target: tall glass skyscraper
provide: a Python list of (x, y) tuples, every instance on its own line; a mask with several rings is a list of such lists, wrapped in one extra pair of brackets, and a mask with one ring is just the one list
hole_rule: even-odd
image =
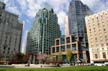
[(54, 43), (55, 38), (57, 38), (61, 36), (60, 28), (58, 24), (58, 21), (57, 16), (54, 12), (53, 9), (49, 9), (43, 8), (44, 9), (40, 9), (36, 15), (34, 23), (32, 29), (28, 32), (27, 45), (27, 53), (30, 54), (30, 53), (35, 54), (41, 54), (39, 53), (44, 54), (50, 54), (50, 47), (55, 44)]
[(68, 16), (68, 27), (70, 27), (65, 29), (69, 29), (69, 34), (72, 34), (78, 38), (76, 39), (82, 43), (82, 47), (88, 47), (87, 36), (85, 24), (85, 16), (91, 14), (91, 12), (88, 6), (83, 4), (80, 0), (71, 0), (69, 7)]

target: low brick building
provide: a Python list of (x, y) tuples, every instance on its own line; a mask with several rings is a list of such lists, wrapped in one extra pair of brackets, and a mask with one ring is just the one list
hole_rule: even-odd
[(76, 37), (72, 35), (67, 35), (69, 36), (63, 36), (60, 38), (55, 39), (55, 45), (53, 46), (51, 46), (51, 55), (54, 56), (55, 56), (57, 62), (58, 60), (59, 54), (62, 54), (62, 60), (63, 62), (67, 62), (66, 53), (67, 49), (71, 50), (72, 52), (72, 57), (71, 62), (75, 62), (75, 63), (79, 61), (80, 59), (80, 62), (86, 63), (89, 62), (89, 54), (87, 49), (83, 49), (80, 47), (84, 45), (81, 45), (79, 41), (78, 42)]

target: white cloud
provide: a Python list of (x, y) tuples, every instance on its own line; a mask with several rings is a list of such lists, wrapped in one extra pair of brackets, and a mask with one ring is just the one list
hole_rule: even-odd
[[(18, 2), (22, 7), (21, 8), (26, 6), (27, 8), (26, 15), (33, 18), (38, 10), (44, 7), (48, 6), (54, 8), (54, 10), (57, 14), (61, 9), (62, 11), (64, 7), (64, 10), (66, 5), (68, 5), (68, 1), (70, 0), (22, 0), (22, 2), (19, 1), (21, 0), (17, 0)], [(65, 5), (65, 6), (61, 6), (64, 5)], [(67, 10), (67, 7), (66, 8)]]
[(16, 0), (19, 4), (20, 5), (22, 10), (25, 10), (27, 8), (27, 4), (26, 0)]
[[(25, 2), (21, 3), (21, 4), (25, 6), (26, 6), (27, 10), (25, 10), (25, 15), (27, 15), (27, 16), (32, 18), (35, 17), (36, 12), (41, 8), (40, 5), (41, 4), (38, 4), (36, 0), (22, 0)], [(19, 1), (19, 3), (20, 3), (20, 2)]]
[(2, 2), (7, 3), (9, 1), (7, 0), (0, 0)]
[(107, 10), (108, 8), (108, 0), (105, 1), (107, 2), (102, 2), (102, 0), (81, 0), (82, 2), (90, 7), (92, 11), (97, 12), (104, 10)]
[(41, 5), (37, 4), (36, 0), (27, 0), (28, 5), (28, 9), (33, 10), (40, 8), (40, 6)]
[(36, 11), (34, 10), (27, 10), (26, 13), (27, 16), (30, 17), (35, 17), (36, 13)]
[(58, 21), (59, 25), (63, 25), (64, 23), (65, 18), (66, 14), (65, 12), (61, 11), (57, 14), (58, 18)]
[(60, 12), (58, 11), (63, 11), (64, 9), (67, 10), (69, 2), (69, 0), (50, 0), (49, 3), (53, 8), (56, 13)]
[(5, 3), (9, 0), (0, 0), (0, 1)]
[(20, 11), (19, 11), (17, 6), (15, 6), (15, 4), (14, 0), (0, 0), (1, 1), (5, 3), (6, 5), (6, 10), (10, 12), (15, 14), (20, 15)]
[(60, 25), (60, 29), (63, 35), (64, 33), (64, 26), (66, 14), (64, 11), (61, 11), (57, 14), (58, 18), (58, 24)]
[(81, 0), (85, 5), (86, 3), (89, 7), (93, 7), (95, 3), (96, 4), (99, 0)]
[[(27, 15), (28, 17), (32, 17), (33, 18), (35, 16), (36, 13), (39, 9), (43, 8), (44, 6), (49, 6), (49, 7), (52, 7), (57, 14), (61, 10), (64, 10), (66, 8), (67, 9), (67, 6), (66, 5), (68, 5), (69, 2), (69, 0), (16, 0), (19, 3), (20, 7), (22, 10), (25, 10), (24, 12), (25, 12), (25, 15)], [(65, 5), (65, 6), (64, 6)], [(26, 9), (26, 10), (25, 9)]]
[(34, 6), (33, 4), (29, 4), (28, 11), (27, 9), (26, 15), (33, 18), (34, 16), (35, 18), (36, 12), (41, 8), (38, 4), (37, 6), (34, 2)]

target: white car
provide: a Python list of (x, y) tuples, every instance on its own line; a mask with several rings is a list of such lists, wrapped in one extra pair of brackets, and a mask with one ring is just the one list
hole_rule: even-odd
[(95, 66), (104, 66), (104, 63), (94, 63)]
[(108, 62), (106, 62), (105, 61), (104, 66), (108, 66)]

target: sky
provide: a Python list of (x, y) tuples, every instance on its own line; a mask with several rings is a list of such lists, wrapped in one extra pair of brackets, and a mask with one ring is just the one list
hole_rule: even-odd
[[(69, 2), (72, 0), (0, 0), (1, 1), (5, 3), (6, 5), (6, 11), (8, 11), (15, 14), (19, 15), (19, 21), (23, 23), (24, 26), (23, 27), (22, 43), (22, 52), (25, 52), (26, 43), (27, 35), (28, 30), (30, 30), (32, 26), (35, 16), (39, 9), (42, 9), (44, 7), (48, 7), (53, 8), (58, 17), (58, 24), (60, 25), (60, 29), (62, 33), (63, 34), (64, 34), (64, 30), (65, 16), (67, 16)], [(81, 0), (82, 2), (88, 6), (89, 6), (89, 7), (94, 13), (104, 10), (108, 10), (108, 0)]]

